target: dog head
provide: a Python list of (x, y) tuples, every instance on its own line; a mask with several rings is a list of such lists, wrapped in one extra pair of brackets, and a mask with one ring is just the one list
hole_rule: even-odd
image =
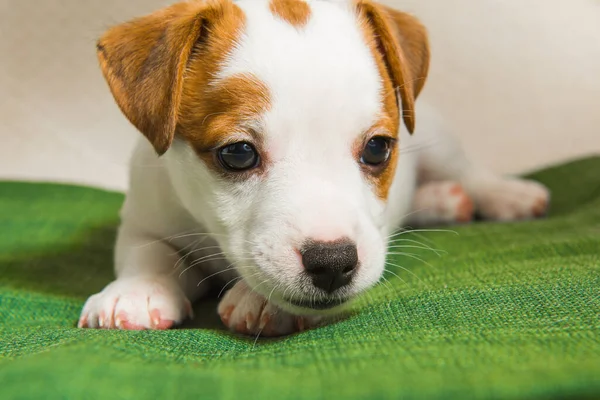
[(122, 112), (143, 133), (165, 161), (179, 199), (196, 220), (215, 235), (215, 239), (249, 285), (285, 309), (297, 312), (333, 309), (377, 282), (383, 272), (390, 224), (384, 217), (398, 158), (397, 143), (401, 120), (411, 132), (414, 128), (414, 100), (423, 86), (428, 67), (428, 47), (425, 29), (412, 17), (367, 0), (347, 1), (257, 0), (183, 2), (109, 30), (98, 42), (98, 53), (103, 73)]

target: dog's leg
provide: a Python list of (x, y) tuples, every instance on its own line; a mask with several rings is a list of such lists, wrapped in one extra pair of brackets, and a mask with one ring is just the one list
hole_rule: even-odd
[(90, 297), (85, 304), (78, 325), (79, 327), (138, 330), (143, 329), (167, 329), (182, 322), (187, 316), (191, 316), (192, 310), (189, 300), (198, 295), (195, 283), (199, 282), (196, 271), (191, 270), (180, 276), (180, 271), (173, 270), (179, 259), (178, 251), (165, 241), (143, 234), (125, 223), (120, 229), (116, 248), (116, 267), (117, 279), (108, 285), (100, 292)]
[[(504, 221), (535, 218), (545, 214), (549, 203), (549, 192), (542, 184), (529, 180), (499, 176), (472, 162), (466, 156), (458, 141), (450, 133), (446, 132), (440, 119), (425, 108), (425, 121), (423, 129), (415, 134), (424, 136), (418, 140), (425, 144), (419, 154), (418, 171), (421, 186), (415, 198), (413, 220), (419, 222), (419, 218), (427, 223), (438, 222), (460, 222), (465, 220), (463, 211), (467, 209), (464, 193), (472, 200), (476, 212), (486, 219)], [(423, 213), (424, 217), (419, 217), (420, 208), (435, 210)]]
[(295, 316), (281, 309), (257, 293), (251, 290), (245, 282), (241, 281), (225, 294), (218, 307), (218, 312), (224, 324), (231, 330), (241, 334), (266, 336), (270, 337), (286, 335), (312, 328), (321, 322), (321, 318), (313, 316)]
[(433, 181), (422, 184), (418, 187), (414, 196), (412, 206), (412, 210), (407, 219), (406, 224), (412, 226), (423, 226), (469, 222), (473, 218), (474, 206), (470, 197), (459, 183), (452, 181)]

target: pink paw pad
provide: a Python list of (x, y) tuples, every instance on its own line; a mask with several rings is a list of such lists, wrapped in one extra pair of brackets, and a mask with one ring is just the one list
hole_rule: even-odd
[(458, 198), (458, 202), (456, 204), (456, 221), (463, 223), (471, 221), (474, 211), (474, 206), (473, 202), (461, 186), (457, 184), (457, 185), (450, 189), (450, 194)]
[(541, 217), (545, 215), (547, 211), (548, 206), (548, 202), (546, 198), (539, 198), (535, 203), (533, 207), (532, 212), (535, 217)]
[(88, 317), (87, 315), (83, 315), (78, 322), (78, 328), (87, 328), (88, 326)]
[(137, 324), (129, 321), (129, 316), (124, 313), (119, 313), (115, 318), (115, 324), (116, 328), (120, 329), (129, 330), (145, 330), (145, 326)]
[(306, 322), (305, 318), (301, 317), (296, 317), (296, 327), (298, 331), (298, 332), (302, 332), (306, 330)]
[(232, 306), (228, 306), (220, 315), (221, 320), (225, 326), (229, 326), (229, 322), (232, 314), (235, 308), (233, 305)]
[(174, 326), (174, 321), (169, 319), (163, 319), (162, 320), (161, 315), (159, 310), (154, 309), (150, 312), (150, 316), (152, 324), (152, 328), (158, 330), (164, 330), (169, 329)]

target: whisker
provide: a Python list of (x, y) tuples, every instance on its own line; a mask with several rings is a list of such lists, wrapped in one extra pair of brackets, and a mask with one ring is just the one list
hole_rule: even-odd
[(179, 259), (175, 264), (173, 268), (176, 269), (179, 267), (179, 263), (180, 264), (192, 254), (195, 252), (201, 251), (213, 248), (217, 248), (220, 249), (220, 246), (208, 246), (206, 247), (201, 248), (197, 249), (193, 249), (187, 253), (183, 256), (179, 258)]
[(278, 284), (274, 286), (267, 299), (267, 302), (270, 302), (271, 297), (276, 289), (282, 284)]
[(145, 243), (133, 246), (132, 247), (140, 248), (152, 245), (158, 243), (166, 241), (170, 241), (171, 238), (184, 237), (191, 232), (193, 232), (192, 230), (188, 230), (178, 234), (176, 234), (153, 240)]
[[(414, 210), (406, 214), (401, 218), (404, 219), (405, 219), (410, 216), (418, 213), (424, 211), (431, 209), (433, 207), (425, 207), (420, 209)], [(391, 234), (388, 238), (392, 236)]]
[(197, 287), (201, 285), (203, 282), (212, 277), (220, 274), (226, 272), (233, 270), (237, 270), (235, 266), (231, 266), (227, 268), (216, 272), (207, 276), (201, 280), (200, 281), (197, 285)]
[(285, 296), (287, 291), (288, 291), (290, 287), (288, 285), (284, 291), (282, 295), (282, 297), (285, 301), (286, 297)]
[(388, 254), (392, 255), (407, 256), (420, 261), (427, 265), (433, 269), (436, 269), (431, 264), (412, 253), (396, 252), (388, 252)]
[[(223, 252), (219, 252), (213, 254), (201, 257), (193, 261), (190, 265), (190, 267), (193, 267), (202, 263), (221, 259), (228, 259), (227, 255)], [(251, 260), (254, 258), (250, 257), (245, 257), (243, 258), (237, 258), (238, 261), (243, 260)]]
[(240, 275), (228, 281), (222, 288), (217, 296), (218, 299), (219, 297), (220, 299), (221, 295), (228, 285), (237, 280), (244, 278)]
[(425, 232), (432, 233), (432, 232), (439, 233), (452, 233), (458, 236), (459, 234), (457, 231), (445, 229), (413, 229), (409, 230), (403, 230), (387, 237), (387, 239), (389, 239), (409, 233), (421, 232)]
[[(179, 239), (196, 236), (217, 237), (228, 237), (231, 235), (225, 234), (214, 233), (206, 232), (196, 232), (188, 230), (181, 233), (168, 236), (135, 246), (133, 247), (143, 247), (151, 245), (157, 243), (166, 241), (170, 243), (174, 240)], [(243, 239), (244, 242), (250, 244), (255, 244), (255, 242), (249, 240)]]
[[(233, 278), (226, 283), (222, 288), (216, 298), (220, 298), (223, 293), (225, 290), (232, 282), (240, 280), (244, 278), (245, 277), (241, 275)], [(261, 275), (260, 271), (254, 273), (247, 276), (249, 278), (253, 278), (253, 277)], [(236, 269), (243, 269), (248, 268), (248, 266), (237, 266)]]
[(256, 337), (254, 341), (252, 349), (254, 350), (255, 347), (259, 338), (259, 337), (261, 334), (264, 328), (260, 329), (256, 336)]
[(389, 287), (393, 289), (393, 286), (392, 286), (390, 281), (386, 278), (385, 277), (385, 276), (380, 277), (385, 281), (380, 283), (384, 284)]
[(388, 249), (394, 249), (401, 248), (399, 249), (406, 248), (414, 248), (418, 249), (429, 250), (433, 252), (438, 256), (441, 257), (441, 253), (447, 253), (446, 251), (442, 250), (435, 249), (431, 247), (427, 246), (406, 245), (399, 245), (397, 246), (389, 246)]
[(270, 280), (268, 279), (265, 280), (260, 283), (260, 284), (253, 288), (253, 290), (257, 292), (257, 288), (264, 284), (265, 283), (266, 283)]
[[(228, 237), (231, 235), (227, 234), (223, 234), (207, 232), (193, 232), (184, 235), (176, 236), (171, 238), (171, 240), (176, 239), (193, 236), (205, 236), (212, 237), (210, 236), (224, 237)], [(244, 242), (248, 243), (253, 244), (253, 242), (248, 240), (243, 239)]]
[[(413, 276), (421, 282), (424, 283), (422, 279), (420, 277), (410, 270), (400, 265), (392, 263), (386, 262), (386, 265), (392, 266), (396, 268), (399, 268), (407, 272)], [(389, 269), (387, 270), (391, 272)]]
[(430, 148), (440, 143), (440, 141), (438, 140), (433, 140), (429, 142), (415, 144), (406, 146), (407, 147), (400, 147), (399, 150), (399, 154), (409, 154), (413, 152), (422, 150)]
[[(186, 268), (182, 272), (182, 274), (192, 268), (204, 263), (214, 261), (225, 260), (229, 261), (229, 257), (223, 252), (218, 252), (220, 253), (216, 253), (201, 257), (195, 260)], [(240, 258), (237, 258), (236, 263), (242, 261), (254, 260), (254, 257), (244, 257)]]
[[(405, 238), (397, 238), (395, 239), (390, 241), (388, 245), (392, 245), (401, 242), (406, 242), (413, 243), (424, 246), (428, 246), (428, 247), (433, 249), (434, 248), (425, 243), (417, 241), (417, 240)], [(429, 240), (425, 237), (422, 238), (426, 241), (431, 242), (433, 241)], [(445, 250), (437, 249), (437, 250), (441, 251), (446, 252)], [(434, 243), (432, 243), (432, 244), (436, 244)], [(414, 234), (417, 235), (419, 234)], [(421, 236), (423, 235), (418, 235)]]
[(200, 239), (198, 239), (191, 242), (187, 245), (180, 249), (178, 249), (168, 254), (171, 255), (175, 255), (179, 254), (187, 249), (196, 245), (200, 243)]
[(207, 262), (219, 260), (223, 260), (227, 259), (224, 253), (222, 252), (218, 252), (220, 253), (217, 253), (202, 257), (198, 259), (193, 261), (190, 265), (181, 271), (180, 276), (179, 274), (180, 279), (182, 275), (189, 270), (202, 263)]
[(408, 286), (408, 283), (402, 278), (397, 274), (394, 272), (388, 269), (385, 269), (385, 271), (392, 274), (402, 281), (404, 284)]
[[(436, 243), (431, 239), (427, 237), (427, 236), (420, 233), (411, 232), (412, 235), (430, 244), (431, 245), (435, 245)], [(392, 241), (392, 242), (402, 240), (402, 238), (397, 238)], [(414, 228), (409, 228), (412, 229)]]
[(384, 286), (387, 290), (392, 292), (395, 296), (396, 295), (398, 294), (396, 290), (389, 280), (383, 276), (382, 277), (383, 281), (381, 281), (377, 284), (380, 284)]
[(424, 246), (429, 246), (429, 244), (424, 243), (417, 240), (406, 238), (397, 238), (388, 242), (388, 246), (394, 245), (398, 243), (403, 242), (413, 243)]

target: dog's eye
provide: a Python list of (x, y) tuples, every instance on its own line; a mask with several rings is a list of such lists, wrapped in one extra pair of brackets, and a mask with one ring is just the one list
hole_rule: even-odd
[(250, 144), (246, 142), (239, 142), (225, 146), (219, 150), (218, 155), (220, 161), (224, 168), (236, 171), (241, 171), (256, 167), (259, 161), (259, 157), (254, 147)]
[(361, 162), (365, 164), (374, 166), (379, 165), (387, 161), (391, 153), (391, 149), (390, 140), (384, 137), (375, 137), (370, 139), (363, 151), (361, 158)]

